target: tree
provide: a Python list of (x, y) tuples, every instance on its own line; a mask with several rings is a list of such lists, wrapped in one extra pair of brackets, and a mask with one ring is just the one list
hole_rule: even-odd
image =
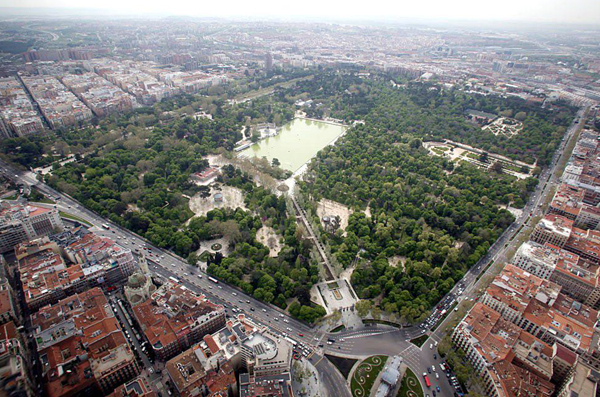
[(521, 122), (525, 120), (527, 115), (526, 112), (521, 111), (521, 112), (516, 113), (516, 115), (514, 117), (516, 120), (521, 121)]
[(192, 266), (197, 266), (197, 263), (199, 259), (197, 254), (194, 252), (193, 252), (188, 255), (187, 260), (188, 264)]
[(274, 167), (278, 167), (282, 164), (280, 162), (277, 158), (273, 158), (272, 162), (272, 166)]
[(491, 165), (489, 169), (493, 172), (497, 174), (501, 174), (503, 170), (503, 167), (501, 162), (497, 161)]

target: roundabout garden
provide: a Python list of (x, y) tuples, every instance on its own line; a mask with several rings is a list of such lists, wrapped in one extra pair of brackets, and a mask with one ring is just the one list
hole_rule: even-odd
[(370, 395), (371, 389), (380, 372), (383, 368), (387, 360), (387, 356), (381, 355), (375, 355), (377, 356), (372, 356), (362, 361), (355, 370), (352, 376), (350, 384), (352, 396), (355, 397), (366, 397)]
[(402, 380), (401, 387), (396, 397), (423, 397), (424, 395), (422, 387), (419, 380), (411, 369), (407, 368), (404, 376)]

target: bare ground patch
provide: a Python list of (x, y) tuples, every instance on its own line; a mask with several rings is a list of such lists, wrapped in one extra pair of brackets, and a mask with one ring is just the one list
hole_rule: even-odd
[(348, 226), (348, 222), (349, 216), (353, 213), (350, 209), (344, 205), (331, 200), (323, 199), (318, 203), (317, 212), (322, 222), (323, 217), (327, 216), (331, 218), (340, 217), (340, 229), (344, 230)]
[(283, 237), (281, 235), (277, 234), (273, 228), (266, 226), (264, 226), (257, 230), (256, 236), (256, 240), (264, 245), (269, 248), (269, 257), (277, 257), (282, 248), (282, 245), (280, 241)]
[(400, 267), (403, 271), (405, 268), (406, 257), (398, 256), (394, 256), (387, 259), (390, 266), (395, 267)]
[[(234, 187), (226, 186), (222, 186), (220, 191), (214, 188), (211, 189), (211, 193), (209, 197), (204, 198), (197, 194), (192, 197), (189, 202), (189, 207), (195, 214), (195, 216), (201, 216), (205, 215), (210, 211), (216, 208), (240, 208), (247, 210), (244, 204), (244, 195), (242, 191)], [(215, 201), (215, 194), (222, 193), (223, 199), (221, 202)]]

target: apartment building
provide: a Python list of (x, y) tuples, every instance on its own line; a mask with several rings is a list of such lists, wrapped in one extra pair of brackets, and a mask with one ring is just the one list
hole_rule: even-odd
[(0, 253), (4, 253), (11, 250), (20, 243), (34, 239), (63, 229), (64, 226), (58, 212), (55, 208), (45, 208), (22, 203), (12, 204), (0, 199)]
[(157, 356), (165, 360), (171, 358), (201, 341), (204, 336), (220, 329), (225, 325), (225, 312), (223, 306), (208, 301), (204, 296), (196, 294), (185, 287), (169, 281), (153, 293), (149, 299), (133, 307), (133, 312), (145, 335)]
[(35, 311), (44, 305), (55, 303), (69, 295), (85, 290), (87, 285), (81, 265), (74, 265), (68, 266), (60, 255), (48, 245), (42, 246), (35, 242), (31, 244), (35, 249), (33, 253), (26, 253), (30, 247), (29, 243), (22, 243), (15, 251), (19, 253), (18, 266), (18, 271), (21, 282), (26, 304), (30, 311)]
[(85, 292), (70, 296), (52, 305), (45, 306), (32, 316), (32, 323), (43, 372), (46, 393), (51, 397), (68, 396), (84, 393), (95, 395), (99, 393), (106, 394), (110, 393), (118, 386), (136, 377), (140, 372), (134, 355), (102, 291), (97, 287)]
[(178, 355), (167, 362), (165, 367), (172, 382), (176, 389), (179, 396), (184, 397), (190, 397), (200, 395), (210, 397), (225, 397), (231, 395), (237, 389), (235, 372), (232, 364), (222, 356), (218, 355), (208, 356), (204, 350), (199, 346), (195, 346)]
[(597, 311), (561, 293), (561, 287), (553, 282), (541, 279), (511, 265), (506, 265), (502, 272), (497, 276), (482, 297), (481, 302), (499, 313), (504, 319), (513, 323), (529, 333), (550, 344), (559, 343), (575, 352), (587, 352), (594, 348), (593, 341), (598, 336)]
[(547, 243), (562, 248), (566, 243), (569, 238), (572, 229), (574, 225), (574, 221), (562, 216), (553, 214), (548, 214), (537, 224), (531, 236), (531, 240), (540, 244), (543, 245)]
[(556, 387), (549, 381), (552, 375), (552, 350), (547, 344), (524, 332), (518, 327), (505, 319), (496, 311), (478, 302), (456, 328), (452, 335), (453, 344), (464, 351), (466, 356), (482, 379), (485, 386), (486, 395), (493, 397), (509, 397), (522, 395), (551, 397)]
[(142, 376), (138, 376), (138, 377), (117, 387), (112, 393), (106, 397), (157, 397), (157, 393), (153, 391), (147, 378)]
[(11, 321), (0, 325), (0, 387), (5, 395), (10, 396), (17, 396), (32, 397), (37, 395), (28, 371), (28, 359), (29, 355), (25, 344), (14, 323)]

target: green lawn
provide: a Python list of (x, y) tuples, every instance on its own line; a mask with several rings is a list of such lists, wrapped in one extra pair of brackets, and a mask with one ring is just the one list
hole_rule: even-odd
[(86, 225), (91, 226), (89, 227), (94, 226), (93, 225), (81, 218), (71, 214), (61, 211), (59, 211), (59, 215), (63, 218), (69, 219)]
[(35, 202), (47, 204), (55, 204), (55, 202), (45, 197), (44, 198), (38, 199)]
[(429, 336), (426, 334), (423, 335), (417, 338), (411, 340), (410, 342), (417, 346), (417, 347), (421, 347), (426, 340), (427, 340)]
[(347, 379), (349, 374), (351, 370), (354, 365), (358, 360), (339, 357), (325, 354), (325, 356), (340, 372), (345, 379)]
[(418, 378), (410, 368), (407, 368), (406, 372), (403, 378), (401, 383), (401, 387), (396, 397), (423, 397), (424, 393)]
[(351, 392), (354, 397), (364, 397), (369, 396), (373, 384), (379, 373), (383, 368), (387, 360), (387, 356), (381, 355), (375, 355), (377, 356), (372, 356), (362, 361), (353, 374), (351, 381)]
[(330, 332), (333, 333), (339, 332), (345, 329), (345, 327), (342, 323), (342, 325), (340, 325), (331, 330)]

